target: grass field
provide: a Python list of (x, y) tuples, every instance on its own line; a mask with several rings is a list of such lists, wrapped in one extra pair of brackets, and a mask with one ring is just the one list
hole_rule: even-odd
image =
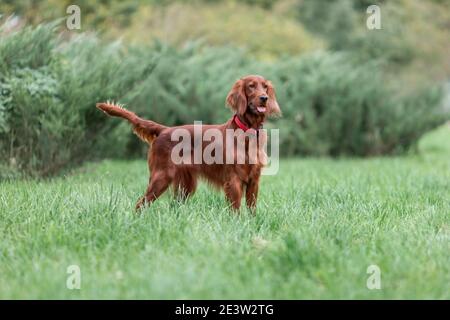
[[(88, 164), (67, 176), (44, 181), (17, 181), (1, 182), (0, 190), (0, 298), (147, 298), (152, 299), (215, 298), (260, 298), (264, 299), (347, 298), (429, 298), (450, 299), (450, 127), (445, 126), (421, 140), (420, 153), (404, 157), (368, 159), (299, 159), (283, 160), (278, 175), (263, 177), (256, 218), (244, 211), (238, 217), (226, 209), (223, 194), (212, 192), (204, 183), (192, 199), (182, 205), (166, 195), (140, 215), (133, 213), (135, 201), (145, 189), (147, 178), (146, 161), (106, 161)], [(369, 290), (366, 286), (368, 265), (376, 264), (381, 269), (381, 290)], [(66, 289), (67, 270), (68, 265), (79, 265), (81, 272), (81, 290)]]

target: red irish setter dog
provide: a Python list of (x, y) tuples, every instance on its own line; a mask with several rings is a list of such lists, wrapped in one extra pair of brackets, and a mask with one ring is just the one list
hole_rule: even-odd
[(168, 127), (149, 120), (145, 120), (118, 105), (107, 103), (99, 103), (95, 106), (111, 116), (126, 118), (132, 124), (135, 134), (151, 146), (148, 155), (148, 162), (150, 173), (150, 180), (145, 194), (136, 204), (136, 210), (154, 201), (172, 185), (176, 196), (184, 199), (195, 192), (198, 178), (204, 178), (214, 185), (222, 188), (233, 209), (239, 210), (243, 193), (245, 192), (247, 206), (253, 212), (256, 206), (260, 175), (265, 162), (265, 153), (258, 142), (255, 161), (250, 162), (249, 137), (259, 140), (267, 138), (261, 129), (267, 116), (279, 115), (280, 111), (271, 82), (260, 76), (252, 75), (237, 80), (226, 98), (226, 102), (236, 114), (224, 124), (214, 125), (201, 125), (200, 136), (204, 135), (207, 130), (212, 129), (216, 132), (222, 133), (221, 138), (207, 141), (202, 140), (197, 146), (203, 152), (213, 140), (216, 145), (217, 150), (222, 151), (219, 158), (237, 149), (235, 144), (230, 145), (225, 142), (226, 132), (234, 132), (233, 143), (241, 135), (245, 135), (244, 161), (237, 161), (236, 151), (232, 162), (205, 163), (205, 161), (195, 162), (174, 163), (172, 151), (179, 142), (173, 136), (176, 130), (182, 130), (191, 134), (194, 138), (189, 142), (193, 147), (189, 152), (195, 149), (195, 125), (188, 125), (176, 127)]

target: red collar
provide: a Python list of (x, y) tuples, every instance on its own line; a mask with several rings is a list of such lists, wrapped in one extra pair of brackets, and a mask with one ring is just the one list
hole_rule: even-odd
[[(248, 130), (258, 133), (258, 131), (257, 130), (247, 126), (242, 120), (241, 121), (239, 117), (236, 113), (233, 117), (233, 121), (239, 128), (245, 132), (250, 131)], [(258, 130), (263, 128), (262, 123), (258, 129)]]
[(245, 132), (249, 130), (250, 129), (252, 129), (247, 126), (247, 125), (240, 120), (237, 114), (236, 113), (233, 117), (233, 120), (237, 126)]

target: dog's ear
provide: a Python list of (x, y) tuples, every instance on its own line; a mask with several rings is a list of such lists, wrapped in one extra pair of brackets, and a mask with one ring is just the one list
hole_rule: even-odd
[(227, 96), (226, 100), (226, 104), (233, 110), (237, 113), (242, 115), (245, 113), (247, 106), (247, 100), (245, 92), (244, 84), (244, 80), (240, 79), (241, 80), (237, 80), (231, 89)]
[(271, 116), (281, 116), (281, 112), (280, 108), (276, 99), (274, 87), (270, 81), (267, 81), (267, 93), (269, 98), (267, 103), (268, 109), (268, 115)]

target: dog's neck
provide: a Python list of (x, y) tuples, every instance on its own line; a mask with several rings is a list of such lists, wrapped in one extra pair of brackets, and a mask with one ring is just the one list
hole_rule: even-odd
[(232, 119), (232, 123), (235, 129), (239, 128), (243, 130), (244, 131), (251, 129), (257, 130), (262, 128), (265, 119), (265, 115), (257, 115), (246, 112), (244, 115), (235, 114)]

